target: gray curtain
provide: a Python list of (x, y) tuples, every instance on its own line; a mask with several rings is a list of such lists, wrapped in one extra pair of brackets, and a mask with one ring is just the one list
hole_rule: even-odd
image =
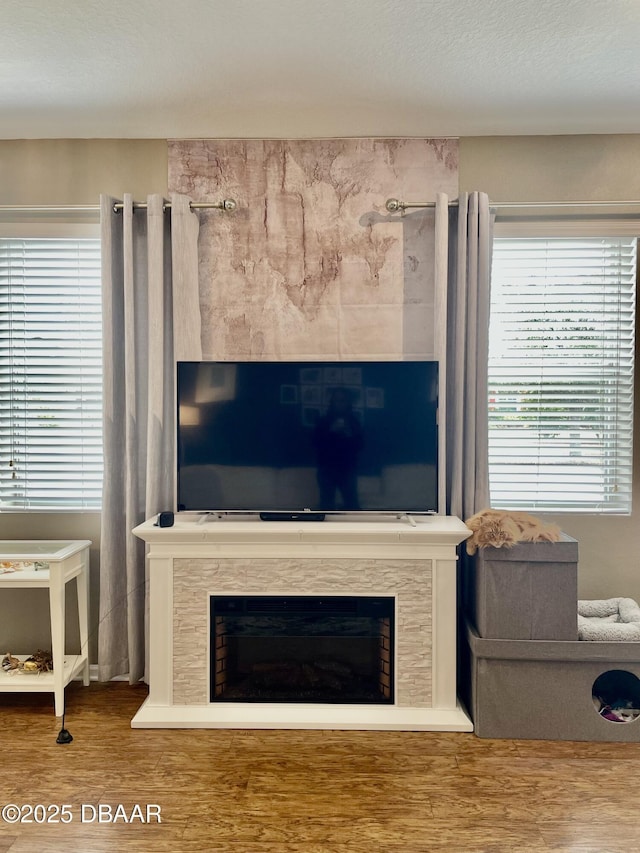
[[(443, 344), (446, 362), (446, 507), (447, 513), (465, 519), (489, 505), (488, 448), (488, 388), (487, 384), (491, 254), (493, 231), (493, 217), (486, 193), (460, 193), (458, 206), (448, 207), (448, 198), (439, 194), (436, 206), (436, 237), (442, 259), (445, 255), (442, 241), (446, 241), (446, 340)], [(438, 237), (438, 219), (440, 223), (440, 237)]]
[(114, 198), (101, 197), (103, 316), (103, 392), (104, 480), (101, 534), (100, 605), (98, 636), (99, 679), (104, 680), (127, 673), (132, 684), (144, 676), (146, 669), (146, 634), (147, 590), (144, 545), (130, 530), (150, 516), (174, 506), (174, 360), (201, 357), (197, 270), (198, 220), (185, 197), (173, 195), (171, 213), (163, 212), (163, 197), (155, 194), (147, 199), (147, 209), (134, 210), (132, 196), (126, 194), (122, 212), (113, 212)]

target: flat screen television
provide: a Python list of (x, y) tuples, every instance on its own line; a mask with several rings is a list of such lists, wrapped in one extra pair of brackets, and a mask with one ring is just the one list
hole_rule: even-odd
[(263, 518), (296, 518), (306, 514), (320, 518), (327, 513), (436, 513), (438, 509), (438, 363), (433, 361), (321, 362), (204, 361), (177, 363), (177, 511), (236, 513), (260, 513)]

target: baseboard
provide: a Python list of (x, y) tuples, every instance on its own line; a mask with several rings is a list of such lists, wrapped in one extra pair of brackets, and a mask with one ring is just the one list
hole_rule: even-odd
[[(99, 681), (98, 672), (98, 664), (90, 664), (90, 681)], [(111, 681), (120, 682), (128, 682), (129, 680), (128, 675), (120, 675), (112, 678)]]

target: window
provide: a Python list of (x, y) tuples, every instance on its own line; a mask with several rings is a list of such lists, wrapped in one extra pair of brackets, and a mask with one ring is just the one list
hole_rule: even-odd
[(489, 468), (492, 506), (516, 509), (580, 512), (630, 513), (631, 503), (634, 325), (635, 309), (636, 237), (496, 237), (493, 255), (489, 366)]
[(100, 239), (18, 238), (0, 236), (0, 509), (99, 509), (102, 489), (101, 336)]

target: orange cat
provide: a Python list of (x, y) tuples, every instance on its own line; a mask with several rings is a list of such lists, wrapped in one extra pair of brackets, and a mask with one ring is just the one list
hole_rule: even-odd
[(475, 514), (464, 523), (472, 530), (472, 536), (466, 540), (467, 553), (471, 555), (475, 553), (479, 547), (512, 547), (518, 542), (548, 541), (552, 542), (560, 540), (561, 530), (557, 525), (545, 522), (525, 512), (485, 509)]

